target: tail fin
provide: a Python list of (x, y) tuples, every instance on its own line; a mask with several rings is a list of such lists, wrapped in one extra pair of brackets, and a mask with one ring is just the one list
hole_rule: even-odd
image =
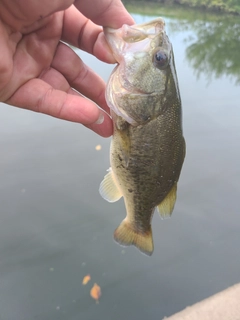
[(115, 241), (124, 246), (134, 245), (135, 246), (142, 252), (149, 256), (151, 256), (153, 252), (153, 243), (151, 225), (146, 233), (143, 233), (135, 229), (131, 224), (131, 223), (124, 219), (117, 229), (116, 229), (114, 233), (114, 237)]

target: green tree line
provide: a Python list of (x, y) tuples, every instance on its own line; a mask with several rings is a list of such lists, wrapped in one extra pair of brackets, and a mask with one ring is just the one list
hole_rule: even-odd
[[(171, 5), (175, 4), (189, 7), (218, 12), (228, 12), (226, 13), (236, 14), (240, 15), (240, 0), (146, 0), (143, 2), (152, 2), (163, 3), (167, 5)], [(126, 3), (130, 3), (132, 1), (130, 0), (125, 0), (122, 2)], [(135, 0), (136, 2), (141, 1), (142, 3), (142, 0)]]

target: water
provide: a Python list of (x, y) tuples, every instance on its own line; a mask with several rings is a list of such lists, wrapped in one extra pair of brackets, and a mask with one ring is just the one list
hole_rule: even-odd
[[(123, 201), (113, 204), (106, 203), (98, 194), (98, 187), (109, 165), (109, 139), (103, 139), (80, 125), (66, 122), (1, 104), (0, 117), (0, 144), (1, 148), (0, 167), (1, 180), (0, 187), (1, 219), (0, 228), (0, 320), (56, 320), (129, 319), (134, 320), (161, 319), (174, 313), (235, 283), (240, 281), (240, 236), (239, 196), (240, 188), (240, 158), (239, 143), (240, 139), (239, 78), (239, 22), (225, 18), (228, 28), (224, 28), (222, 17), (207, 18), (202, 15), (195, 18), (189, 15), (179, 18), (166, 15), (168, 33), (173, 44), (183, 104), (184, 133), (187, 144), (187, 155), (179, 182), (177, 203), (171, 219), (162, 222), (156, 213), (153, 220), (153, 230), (155, 250), (151, 258), (146, 257), (133, 248), (122, 248), (112, 240), (112, 233), (126, 214)], [(81, 53), (84, 60), (89, 64), (106, 80), (112, 67), (104, 65), (93, 58)], [(89, 294), (95, 281), (103, 290), (100, 303), (96, 304)], [(149, 21), (153, 16), (134, 14), (136, 22)], [(82, 278), (89, 273), (93, 279), (86, 286), (82, 286)], [(99, 144), (103, 147), (99, 152), (94, 149)], [(221, 27), (221, 37), (216, 26)], [(199, 58), (203, 51), (205, 59)]]

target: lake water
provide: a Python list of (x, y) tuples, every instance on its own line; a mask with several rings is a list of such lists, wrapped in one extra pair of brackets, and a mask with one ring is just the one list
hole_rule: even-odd
[[(172, 218), (163, 222), (156, 213), (153, 219), (153, 231), (155, 250), (150, 259), (132, 247), (124, 248), (113, 242), (112, 233), (126, 214), (123, 201), (112, 204), (105, 202), (98, 193), (98, 187), (109, 166), (109, 149), (110, 139), (103, 139), (80, 125), (66, 122), (31, 112), (1, 105), (0, 114), (0, 145), (1, 149), (0, 166), (0, 201), (1, 205), (0, 226), (0, 320), (60, 320), (125, 319), (132, 320), (161, 319), (240, 281), (240, 212), (239, 208), (240, 188), (240, 87), (239, 53), (240, 49), (240, 23), (232, 17), (209, 17), (203, 14), (180, 16), (164, 14), (170, 39), (173, 44), (183, 106), (183, 121), (184, 133), (187, 144), (187, 154), (178, 187), (178, 198)], [(84, 60), (89, 64), (107, 81), (112, 67), (99, 62), (94, 58), (79, 52)], [(102, 288), (102, 297), (97, 305), (88, 293), (95, 282)], [(138, 23), (151, 20), (154, 16), (132, 14)], [(89, 273), (92, 279), (86, 286), (82, 286), (82, 278)], [(99, 143), (102, 147), (99, 152), (95, 148)]]

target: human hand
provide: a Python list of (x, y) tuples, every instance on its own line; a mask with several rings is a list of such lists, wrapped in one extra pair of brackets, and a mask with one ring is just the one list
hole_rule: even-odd
[[(101, 135), (106, 137), (112, 135), (112, 122), (108, 114), (109, 110), (105, 100), (105, 82), (87, 66), (83, 62), (74, 51), (60, 40), (68, 43), (94, 55), (99, 59), (107, 63), (114, 63), (115, 61), (106, 43), (101, 26), (117, 28), (125, 23), (132, 24), (133, 20), (123, 6), (120, 0), (75, 0), (57, 0), (53, 1), (45, 0), (40, 1), (22, 0), (0, 0), (0, 101), (15, 106), (47, 114), (58, 118), (81, 123)], [(103, 109), (99, 109), (97, 105)]]

